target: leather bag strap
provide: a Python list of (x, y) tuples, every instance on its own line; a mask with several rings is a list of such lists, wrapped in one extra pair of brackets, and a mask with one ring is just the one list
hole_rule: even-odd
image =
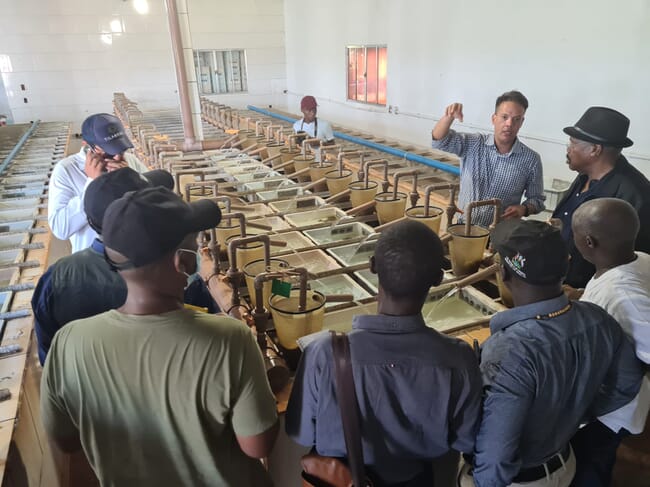
[(361, 436), (359, 407), (355, 390), (349, 342), (347, 335), (330, 331), (331, 336), (335, 369), (335, 385), (341, 416), (349, 466), (355, 487), (365, 487), (366, 483)]

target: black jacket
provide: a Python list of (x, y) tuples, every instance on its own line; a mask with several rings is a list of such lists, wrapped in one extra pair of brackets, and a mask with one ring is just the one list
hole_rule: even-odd
[[(636, 209), (640, 220), (640, 228), (635, 248), (640, 251), (650, 253), (650, 181), (639, 171), (628, 162), (625, 157), (620, 156), (613, 170), (603, 177), (586, 200), (607, 197), (619, 198), (628, 202)], [(580, 288), (584, 287), (591, 278), (595, 272), (594, 266), (583, 258), (575, 246), (572, 232), (570, 232), (569, 247), (571, 258), (569, 269), (565, 282), (573, 287)], [(554, 212), (552, 217), (561, 218), (565, 225), (570, 224), (570, 219), (572, 215), (564, 216), (564, 205), (569, 198), (580, 190), (586, 181), (586, 176), (580, 175), (573, 182), (570, 189), (559, 203)]]

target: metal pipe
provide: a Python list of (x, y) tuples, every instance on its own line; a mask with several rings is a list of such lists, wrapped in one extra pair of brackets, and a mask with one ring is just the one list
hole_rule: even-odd
[(393, 198), (397, 199), (398, 188), (399, 180), (407, 176), (413, 176), (413, 184), (412, 189), (410, 194), (409, 194), (412, 207), (416, 205), (417, 201), (419, 198), (419, 194), (417, 190), (417, 184), (419, 171), (415, 169), (410, 169), (396, 172), (393, 177), (394, 185), (393, 194)]
[(305, 157), (306, 155), (306, 147), (308, 143), (315, 142), (321, 143), (320, 139), (316, 138), (307, 138), (303, 140), (302, 145), (302, 156)]
[(188, 204), (191, 200), (191, 189), (202, 189), (201, 196), (206, 196), (205, 191), (206, 186), (212, 190), (211, 196), (217, 196), (218, 187), (217, 183), (213, 181), (199, 181), (201, 182), (187, 183), (185, 186), (185, 197)]
[(264, 249), (264, 257), (266, 266), (268, 266), (270, 261), (270, 243), (268, 235), (256, 235), (256, 236), (237, 238), (231, 240), (228, 245), (228, 249), (229, 267), (226, 274), (230, 281), (233, 290), (232, 301), (232, 306), (237, 306), (240, 304), (239, 287), (243, 272), (237, 268), (236, 255), (236, 249), (239, 247), (248, 243), (257, 242), (262, 242)]
[(450, 189), (450, 197), (448, 205), (446, 209), (447, 223), (447, 228), (450, 225), (457, 210), (455, 203), (455, 193), (459, 186), (457, 183), (443, 183), (441, 184), (436, 184), (430, 185), (425, 188), (424, 215), (425, 217), (429, 217), (430, 196), (433, 191), (439, 189)]
[[(335, 137), (345, 140), (393, 155), (400, 158), (419, 163), (444, 171), (460, 177), (460, 169), (455, 166), (404, 151), (356, 137), (340, 132), (334, 132)], [(248, 105), (247, 109), (293, 123), (297, 120), (250, 105)]]
[(22, 148), (27, 140), (34, 132), (40, 123), (40, 120), (35, 120), (37, 121), (32, 122), (31, 126), (23, 135), (11, 151), (3, 161), (0, 165), (0, 175), (5, 171), (7, 167)]
[(337, 156), (337, 163), (339, 172), (339, 176), (343, 176), (344, 165), (343, 158), (345, 156), (349, 157), (354, 155), (360, 156), (361, 162), (360, 162), (363, 167), (363, 159), (365, 155), (365, 151), (352, 151), (346, 152), (340, 151)]
[(230, 228), (232, 225), (231, 219), (235, 219), (239, 221), (240, 233), (241, 238), (246, 237), (246, 218), (244, 214), (239, 212), (235, 213), (227, 213), (222, 215), (222, 221), (227, 221), (226, 225)]
[(384, 178), (382, 182), (382, 191), (386, 193), (390, 184), (388, 180), (388, 159), (376, 159), (365, 162), (364, 166), (362, 171), (364, 175), (365, 189), (368, 189), (369, 179), (369, 168), (378, 165), (382, 165), (384, 169)]
[(170, 31), (172, 48), (178, 88), (183, 126), (184, 138), (183, 151), (197, 151), (213, 149), (217, 149), (222, 147), (222, 141), (218, 140), (211, 140), (197, 141), (188, 88), (188, 82), (187, 73), (183, 50), (183, 46), (177, 5), (176, 0), (165, 0)]
[(501, 213), (501, 200), (496, 198), (493, 199), (476, 201), (471, 202), (466, 206), (465, 215), (465, 235), (468, 236), (471, 234), (471, 221), (472, 217), (471, 212), (473, 208), (485, 206), (495, 206), (493, 221), (491, 228), (493, 228), (499, 221)]

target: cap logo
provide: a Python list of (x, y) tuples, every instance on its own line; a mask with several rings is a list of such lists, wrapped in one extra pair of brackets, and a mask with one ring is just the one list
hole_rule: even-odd
[(504, 259), (515, 273), (519, 275), (520, 277), (525, 278), (527, 277), (525, 272), (523, 270), (526, 260), (520, 253), (516, 253), (512, 258), (506, 256)]
[(120, 137), (124, 135), (122, 131), (115, 125), (108, 125), (106, 131), (107, 129), (108, 136), (104, 137), (104, 141), (107, 142), (115, 139)]

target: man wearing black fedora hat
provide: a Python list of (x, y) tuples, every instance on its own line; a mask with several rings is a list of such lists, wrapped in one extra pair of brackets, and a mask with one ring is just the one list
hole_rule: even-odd
[(571, 259), (565, 283), (575, 288), (583, 288), (595, 272), (595, 267), (581, 256), (573, 241), (571, 222), (574, 211), (582, 204), (589, 200), (606, 197), (620, 198), (630, 203), (638, 213), (641, 226), (636, 242), (636, 250), (650, 253), (650, 181), (639, 171), (631, 165), (621, 153), (622, 148), (629, 147), (634, 143), (627, 137), (630, 120), (618, 111), (604, 107), (590, 107), (574, 126), (564, 128), (564, 132), (570, 136), (567, 152), (567, 163), (571, 169), (579, 173), (566, 195), (559, 203), (552, 216), (562, 221), (562, 236), (569, 246)]

